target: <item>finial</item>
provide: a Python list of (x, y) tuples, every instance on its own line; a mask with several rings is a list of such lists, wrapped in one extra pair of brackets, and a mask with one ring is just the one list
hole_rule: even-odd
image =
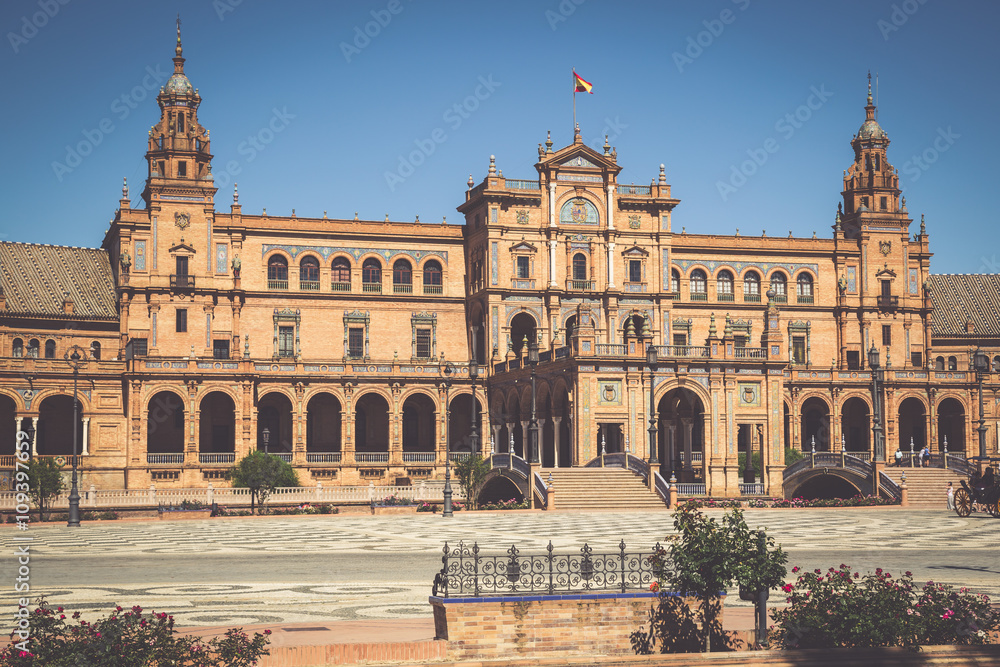
[(355, 211), (354, 216), (354, 221), (358, 221), (359, 219), (358, 213), (359, 212)]
[(902, 195), (900, 205), (901, 203), (901, 209), (902, 211), (906, 211), (906, 199), (904, 195), (903, 197)]
[(495, 155), (490, 155), (490, 161), (488, 173), (492, 176), (496, 175), (497, 171), (495, 161)]
[(545, 143), (546, 147), (546, 153), (551, 153), (552, 151), (553, 142), (551, 139), (551, 132), (550, 129), (547, 133), (547, 138)]
[(324, 210), (323, 213), (323, 218), (326, 219), (327, 219), (327, 210)]
[(868, 74), (868, 86), (867, 105), (870, 106), (872, 105), (872, 99), (871, 78), (871, 74), (869, 69)]
[(731, 336), (733, 332), (732, 324), (731, 319), (729, 313), (726, 313), (725, 319), (725, 323), (724, 334), (727, 337)]
[(181, 31), (181, 21), (178, 13), (176, 22), (177, 30), (177, 41), (175, 51), (177, 57), (182, 57)]
[(924, 214), (921, 214), (920, 234), (923, 236), (926, 235), (926, 228), (924, 218)]
[(296, 212), (295, 208), (292, 208), (291, 215), (291, 217), (295, 217), (296, 216)]
[(419, 224), (419, 215), (416, 215), (415, 218), (415, 224)]
[(839, 232), (842, 230), (841, 225), (841, 211), (839, 203), (838, 205), (838, 209), (835, 215), (835, 220), (834, 231)]
[(610, 153), (610, 146), (609, 141), (607, 133), (605, 136), (605, 140), (603, 148), (604, 154), (605, 155), (609, 155)]
[(267, 215), (266, 207), (264, 207), (263, 210), (262, 215), (266, 217)]
[(581, 143), (582, 141), (579, 124), (577, 122), (574, 129), (574, 143)]
[(446, 216), (442, 216), (442, 225), (447, 225)]
[(233, 204), (238, 206), (239, 202), (238, 183), (234, 182)]
[(127, 184), (127, 178), (123, 176), (122, 197), (124, 199), (129, 199), (129, 192)]
[(664, 185), (666, 184), (665, 170), (665, 166), (662, 162), (659, 166), (659, 184)]
[(715, 337), (717, 332), (714, 312), (713, 311), (710, 315), (709, 337)]
[(498, 176), (499, 178), (503, 178), (502, 168), (501, 170), (498, 170)]
[(467, 183), (468, 189), (472, 189), (474, 185), (474, 180), (472, 174), (470, 173)]
[(388, 223), (389, 221), (389, 215), (388, 213), (385, 215), (384, 222)]

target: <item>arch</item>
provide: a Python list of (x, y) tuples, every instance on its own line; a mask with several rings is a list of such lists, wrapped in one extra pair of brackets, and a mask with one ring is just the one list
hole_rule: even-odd
[(947, 371), (957, 371), (957, 357), (953, 356), (949, 356), (947, 360), (948, 366)]
[(11, 455), (15, 454), (16, 435), (21, 425), (20, 419), (15, 422), (17, 411), (17, 404), (13, 398), (4, 394), (0, 394), (0, 455)]
[[(257, 433), (256, 448), (272, 453), (290, 453), (293, 448), (294, 435), (293, 430), (293, 409), (292, 402), (284, 392), (278, 391), (270, 391), (260, 397), (257, 406)], [(265, 429), (267, 429), (267, 438), (265, 438)]]
[(639, 336), (643, 335), (643, 331), (648, 331), (648, 327), (646, 318), (644, 314), (632, 311), (622, 322), (622, 330), (623, 336)]
[(12, 342), (12, 356), (16, 358), (20, 358), (24, 356), (24, 346), (23, 339), (19, 338), (14, 338)]
[(437, 407), (434, 402), (426, 393), (416, 392), (407, 396), (402, 405), (402, 443), (403, 451), (414, 451), (431, 452), (435, 451), (435, 438)]
[[(697, 469), (704, 470), (705, 461), (704, 452), (704, 422), (706, 399), (692, 388), (676, 386), (665, 391), (657, 402), (658, 424), (658, 457), (661, 463), (660, 472), (667, 480), (673, 473), (679, 480), (692, 481)], [(702, 459), (701, 464), (697, 464), (693, 456), (686, 456), (689, 451), (693, 455), (700, 452)]]
[(267, 279), (270, 281), (288, 281), (288, 276), (289, 259), (286, 256), (280, 253), (275, 253), (267, 258)]
[(508, 429), (508, 439), (505, 445), (506, 451), (517, 455), (523, 458), (525, 454), (525, 446), (523, 430), (521, 424), (522, 419), (521, 398), (517, 392), (516, 388), (512, 387), (509, 391), (506, 400), (507, 411), (504, 416)]
[(362, 282), (370, 284), (381, 284), (382, 279), (381, 275), (382, 267), (381, 261), (373, 257), (368, 257), (362, 264)]
[(676, 269), (671, 269), (670, 278), (670, 290), (672, 293), (679, 294), (680, 290), (680, 272)]
[(787, 301), (788, 290), (787, 288), (788, 280), (787, 276), (783, 271), (775, 270), (770, 275), (770, 288), (775, 291), (775, 300), (781, 302)]
[(837, 473), (825, 474), (814, 474), (805, 479), (799, 481), (798, 485), (791, 490), (787, 497), (800, 497), (808, 500), (821, 498), (826, 499), (837, 498), (848, 499), (858, 495), (865, 495), (870, 486), (866, 487), (857, 480), (852, 481), (843, 476)]
[(813, 444), (813, 438), (815, 438), (816, 451), (831, 451), (830, 405), (824, 396), (813, 395), (804, 400), (800, 409), (801, 419), (801, 447), (804, 452), (811, 451)]
[(28, 343), (27, 356), (31, 358), (38, 358), (39, 354), (40, 344), (38, 338), (31, 338)]
[(1000, 355), (998, 355), (993, 357), (992, 364), (992, 368), (993, 372), (1000, 372)]
[(723, 269), (718, 272), (716, 279), (716, 293), (718, 300), (732, 300), (734, 289), (734, 277), (732, 272), (727, 269)]
[(432, 259), (424, 263), (422, 271), (422, 278), (425, 291), (430, 288), (436, 291), (441, 289), (443, 285), (443, 272), (441, 263), (438, 260)]
[(572, 346), (573, 342), (572, 338), (578, 326), (578, 319), (576, 314), (573, 314), (565, 320), (563, 328), (565, 337), (565, 345)]
[(513, 499), (518, 502), (522, 502), (524, 497), (524, 493), (515, 480), (501, 473), (503, 471), (495, 471), (488, 476), (481, 487), (478, 496), (478, 500), (479, 504), (507, 501)]
[(945, 371), (945, 358), (942, 356), (938, 356), (935, 361), (935, 370), (940, 371)]
[(300, 284), (305, 283), (318, 283), (320, 279), (320, 262), (315, 256), (307, 255), (300, 260), (299, 267), (299, 276)]
[(379, 393), (371, 391), (359, 397), (355, 404), (355, 421), (354, 425), (355, 447), (358, 452), (387, 452), (389, 444), (389, 405), (386, 399)]
[(553, 435), (558, 439), (556, 467), (571, 467), (576, 464), (575, 450), (573, 441), (572, 416), (569, 401), (569, 393), (565, 380), (559, 379), (553, 389), (551, 415), (553, 422)]
[(587, 197), (577, 194), (572, 194), (569, 199), (560, 205), (559, 222), (563, 224), (600, 224), (599, 204), (591, 201)]
[[(898, 449), (909, 453), (911, 440), (915, 451), (919, 451), (926, 445), (933, 447), (927, 440), (926, 431), (926, 418), (927, 410), (925, 402), (917, 396), (907, 396), (899, 403), (898, 416)], [(888, 450), (886, 454), (888, 461), (890, 454)]]
[(146, 405), (147, 420), (146, 439), (146, 453), (183, 453), (185, 436), (185, 414), (183, 397), (174, 391), (170, 390), (161, 390), (151, 396)]
[(199, 453), (235, 452), (235, 403), (233, 399), (227, 392), (220, 390), (213, 390), (204, 395), (199, 404)]
[(510, 338), (512, 347), (515, 353), (520, 355), (526, 340), (530, 342), (536, 339), (537, 335), (536, 331), (537, 325), (535, 318), (529, 312), (521, 311), (513, 316), (510, 322)]
[[(859, 396), (851, 396), (844, 401), (841, 407), (841, 426), (842, 442), (837, 444), (836, 449), (842, 444), (847, 452), (871, 452), (871, 414), (868, 401)], [(803, 440), (803, 450), (806, 450), (806, 442)]]
[(707, 295), (707, 274), (703, 269), (698, 268), (691, 270), (689, 291), (692, 296), (696, 294), (701, 295)]
[(811, 298), (813, 295), (814, 277), (810, 273), (804, 270), (799, 272), (796, 278), (796, 290), (797, 298)]
[[(37, 446), (37, 454), (42, 455), (60, 455), (65, 456), (72, 455), (74, 446), (73, 433), (73, 396), (58, 394), (51, 394), (41, 401), (38, 412), (38, 423), (36, 436)], [(83, 427), (82, 415), (83, 409), (81, 404), (78, 408), (76, 426), (76, 445), (78, 455), (82, 449)]]
[(588, 280), (587, 261), (587, 255), (581, 252), (576, 252), (572, 258), (572, 280), (579, 281), (584, 281)]
[(56, 354), (56, 341), (52, 339), (48, 339), (45, 343), (44, 352), (44, 358), (49, 359), (54, 359)]
[[(451, 451), (466, 452), (472, 452), (472, 443), (471, 438), (473, 420), (481, 420), (482, 407), (478, 395), (474, 401), (471, 393), (462, 393), (451, 396), (450, 403), (448, 437)], [(482, 443), (482, 436), (480, 432), (480, 445), (477, 451), (481, 451)]]
[(754, 270), (749, 270), (744, 273), (743, 280), (743, 292), (745, 300), (755, 300), (759, 301), (760, 297), (761, 282), (760, 275)]
[(342, 447), (342, 408), (340, 400), (331, 393), (321, 391), (314, 394), (307, 403), (306, 452), (340, 452)]
[(947, 447), (949, 452), (964, 452), (966, 448), (965, 434), (966, 430), (966, 413), (963, 404), (957, 399), (953, 397), (945, 397), (939, 402), (937, 407), (939, 447), (943, 449), (943, 444), (947, 439)]
[(101, 343), (98, 341), (92, 341), (90, 345), (90, 353), (91, 357), (95, 360), (101, 360)]
[(409, 260), (400, 258), (394, 261), (392, 274), (394, 286), (412, 286), (412, 266)]
[(350, 260), (345, 256), (338, 256), (333, 259), (331, 266), (331, 284), (350, 285), (351, 281), (351, 272), (352, 266)]

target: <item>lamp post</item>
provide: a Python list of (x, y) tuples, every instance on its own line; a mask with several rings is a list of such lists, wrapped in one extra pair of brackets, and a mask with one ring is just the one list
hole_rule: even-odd
[(655, 401), (655, 373), (658, 363), (657, 352), (651, 337), (647, 350), (646, 358), (650, 371), (650, 400), (649, 404), (650, 412), (648, 432), (649, 436), (649, 457), (650, 475), (653, 471), (653, 467), (659, 465), (658, 456), (658, 450), (656, 420)]
[(987, 428), (985, 424), (985, 419), (983, 405), (983, 376), (989, 366), (989, 358), (982, 350), (977, 348), (974, 357), (974, 363), (978, 384), (978, 397), (979, 425), (977, 429), (979, 440), (979, 456), (985, 458), (986, 456), (986, 436)]
[(471, 325), (472, 337), (472, 353), (469, 365), (469, 374), (471, 382), (472, 398), (472, 422), (470, 430), (470, 449), (473, 454), (479, 453), (480, 445), (478, 406), (476, 395), (476, 383), (479, 372), (477, 343), (478, 325)]
[(265, 426), (262, 432), (263, 439), (264, 443), (265, 453), (269, 455), (269, 444), (270, 432), (269, 428)]
[(529, 363), (531, 366), (531, 419), (529, 425), (529, 464), (539, 464), (538, 436), (538, 426), (536, 404), (536, 369), (539, 359), (539, 354), (537, 342), (534, 337), (529, 344)]
[(74, 402), (73, 425), (73, 446), (71, 487), (69, 497), (68, 527), (80, 527), (80, 516), (79, 505), (80, 497), (78, 489), (78, 472), (77, 461), (78, 439), (79, 406), (78, 397), (78, 378), (79, 368), (85, 361), (84, 351), (80, 346), (74, 345), (65, 353), (65, 360), (73, 369), (74, 391), (73, 398)]
[(441, 366), (441, 372), (445, 389), (444, 418), (444, 426), (446, 450), (446, 464), (445, 481), (443, 493), (443, 509), (442, 516), (449, 518), (453, 516), (452, 502), (453, 491), (451, 485), (450, 458), (450, 435), (449, 431), (450, 411), (449, 395), (455, 369), (453, 364), (449, 362)]
[(879, 352), (873, 343), (868, 353), (868, 364), (872, 374), (873, 421), (874, 453), (874, 460), (877, 462), (884, 462), (884, 447), (882, 439), (883, 432), (882, 421), (882, 412), (878, 381), (880, 373), (880, 367)]

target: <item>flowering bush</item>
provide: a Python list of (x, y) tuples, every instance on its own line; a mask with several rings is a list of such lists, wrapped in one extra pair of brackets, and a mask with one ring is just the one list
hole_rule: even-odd
[(690, 499), (681, 504), (680, 507), (688, 507), (693, 509), (702, 508), (741, 508), (741, 501), (736, 499), (696, 498), (698, 499)]
[(818, 569), (800, 574), (796, 582), (785, 584), (782, 590), (787, 594), (788, 607), (772, 612), (777, 624), (772, 627), (772, 640), (784, 648), (812, 648), (901, 646), (916, 649), (923, 644), (983, 644), (989, 642), (989, 633), (1000, 628), (1000, 613), (991, 609), (988, 596), (971, 594), (964, 588), (956, 592), (949, 586), (927, 582), (919, 592), (915, 589), (910, 572), (897, 579), (880, 568), (863, 576), (844, 564), (823, 573)]
[(62, 607), (50, 608), (43, 599), (30, 615), (31, 636), (25, 641), (13, 633), (11, 643), (0, 652), (0, 664), (11, 667), (55, 667), (85, 665), (92, 667), (144, 667), (148, 665), (183, 665), (187, 667), (253, 667), (261, 656), (268, 655), (269, 630), (249, 636), (239, 629), (229, 629), (223, 637), (206, 641), (188, 636), (175, 636), (173, 617), (163, 613), (145, 613), (139, 605), (126, 610), (119, 606), (107, 617), (91, 623), (80, 619), (80, 612), (73, 613), (69, 622)]
[(866, 496), (858, 495), (851, 498), (813, 499), (809, 500), (798, 497), (791, 499), (776, 499), (771, 502), (770, 507), (779, 508), (840, 507), (883, 506), (899, 505), (899, 501), (884, 498), (877, 496)]
[(527, 500), (519, 501), (513, 498), (511, 499), (481, 504), (479, 509), (484, 510), (509, 510), (530, 509), (530, 504)]
[(417, 512), (428, 512), (435, 513), (441, 509), (438, 505), (425, 502), (420, 502), (417, 507)]
[(414, 500), (400, 497), (395, 495), (391, 495), (378, 502), (383, 506), (408, 506), (416, 504)]

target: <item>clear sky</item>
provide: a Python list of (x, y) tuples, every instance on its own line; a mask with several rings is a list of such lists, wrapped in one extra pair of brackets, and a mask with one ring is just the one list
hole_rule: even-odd
[(572, 141), (572, 67), (593, 84), (593, 95), (577, 94), (577, 114), (584, 139), (598, 148), (608, 133), (624, 169), (619, 182), (647, 184), (663, 162), (679, 206), (674, 213), (674, 230), (701, 233), (830, 236), (843, 176), (853, 157), (849, 142), (864, 118), (867, 72), (878, 73), (879, 121), (890, 137), (889, 158), (897, 169), (915, 227), (925, 213), (936, 273), (1000, 272), (1000, 244), (993, 219), (1000, 144), (997, 111), (1000, 106), (1000, 2), (946, 0), (618, 2), (591, 0), (542, 0), (509, 2), (181, 0), (5, 0), (0, 7), (0, 79), (3, 83), (0, 239), (97, 247), (118, 203), (122, 177), (128, 177), (134, 206), (140, 206), (147, 130), (159, 119), (154, 95), (171, 71), (177, 11), (181, 13), (186, 73), (203, 98), (199, 119), (211, 131), (218, 209), (227, 212), (235, 179), (244, 212), (342, 217), (410, 221), (458, 223), (468, 175), (481, 182), (493, 153), (506, 177), (534, 179), (538, 145), (550, 129), (557, 148)]

